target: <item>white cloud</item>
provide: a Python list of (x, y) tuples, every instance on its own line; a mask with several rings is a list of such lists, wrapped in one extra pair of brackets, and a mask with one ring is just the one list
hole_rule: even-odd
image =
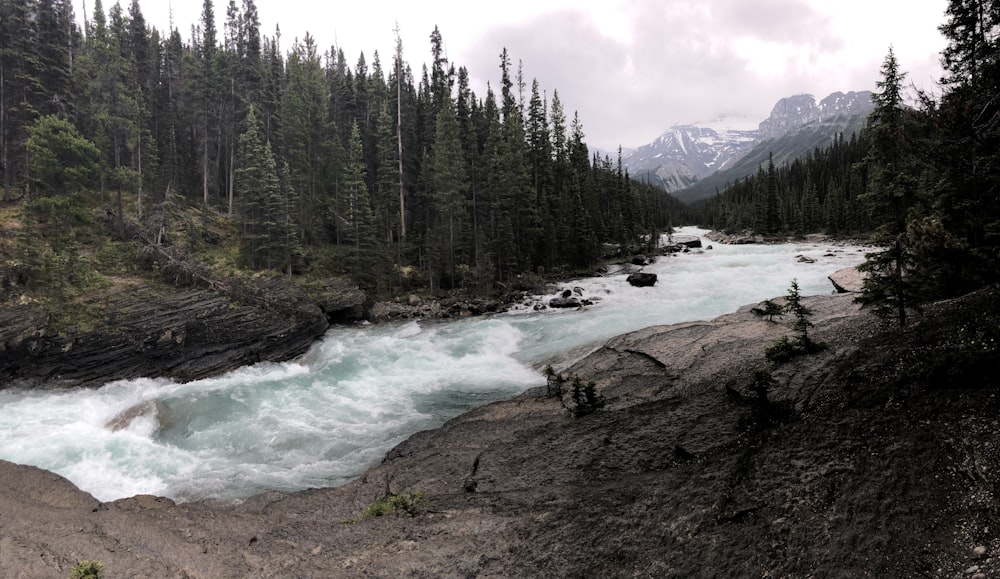
[[(406, 60), (418, 71), (429, 58), (429, 34), (438, 24), (449, 59), (468, 68), (482, 97), (486, 81), (499, 84), (499, 53), (506, 45), (515, 63), (523, 61), (528, 84), (536, 77), (549, 96), (557, 88), (569, 114), (578, 109), (590, 144), (609, 149), (646, 143), (673, 124), (713, 118), (721, 114), (766, 116), (777, 99), (806, 91), (821, 97), (836, 90), (871, 90), (890, 43), (910, 81), (928, 89), (939, 76), (938, 54), (945, 44), (936, 29), (943, 19), (946, 0), (609, 0), (600, 3), (571, 0), (512, 0), (471, 12), (468, 2), (383, 0), (346, 3), (318, 3), (311, 0), (256, 0), (264, 34), (271, 35), (280, 21), (285, 50), (308, 30), (323, 49), (335, 44), (341, 47), (352, 65), (363, 50), (369, 63), (375, 50), (387, 62), (394, 46), (394, 29), (398, 23), (402, 35)], [(202, 0), (173, 0), (174, 22), (185, 37), (200, 18)], [(166, 0), (140, 0), (148, 22), (165, 30), (169, 4)], [(215, 11), (221, 28), (228, 0), (216, 0)], [(77, 14), (82, 15), (81, 0), (77, 0)]]

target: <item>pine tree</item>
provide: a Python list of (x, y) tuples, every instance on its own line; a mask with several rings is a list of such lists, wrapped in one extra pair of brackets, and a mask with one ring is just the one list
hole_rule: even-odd
[(393, 243), (396, 239), (399, 231), (398, 194), (398, 161), (396, 155), (396, 137), (394, 127), (393, 115), (391, 115), (388, 102), (384, 102), (380, 108), (376, 128), (375, 167), (374, 188), (372, 192), (373, 201), (379, 221), (383, 225), (379, 236), (387, 243)]
[(808, 352), (814, 349), (815, 345), (810, 338), (807, 331), (814, 325), (809, 318), (812, 315), (813, 311), (803, 304), (797, 279), (793, 279), (787, 293), (785, 309), (795, 317), (792, 328), (796, 335), (797, 345), (803, 350)]
[(439, 238), (444, 242), (444, 247), (439, 251), (446, 260), (438, 269), (438, 273), (447, 273), (450, 287), (455, 287), (457, 280), (456, 255), (461, 224), (464, 217), (464, 196), (467, 185), (467, 179), (456, 113), (450, 97), (442, 103), (442, 107), (437, 116), (431, 169), (432, 173), (432, 196), (434, 204), (435, 226), (442, 234), (446, 231), (446, 235), (439, 234)]
[(542, 100), (538, 81), (533, 79), (527, 121), (527, 135), (531, 185), (533, 192), (532, 202), (536, 209), (539, 223), (539, 234), (533, 250), (535, 263), (551, 264), (552, 256), (548, 250), (555, 239), (553, 205), (553, 154), (545, 103)]
[(199, 49), (199, 65), (200, 71), (198, 89), (200, 116), (201, 165), (203, 202), (207, 209), (210, 203), (210, 191), (216, 184), (215, 173), (212, 167), (212, 154), (217, 144), (216, 132), (218, 123), (217, 114), (219, 85), (217, 81), (216, 58), (218, 47), (214, 9), (212, 0), (204, 0), (202, 14), (201, 42)]
[(298, 220), (301, 226), (300, 235), (305, 245), (315, 245), (320, 239), (322, 222), (320, 218), (333, 197), (334, 191), (328, 178), (331, 162), (340, 158), (331, 147), (337, 133), (329, 119), (324, 77), (314, 41), (308, 33), (304, 40), (294, 44), (287, 60), (287, 78), (282, 105), (284, 157), (290, 165), (292, 184), (299, 194)]
[(39, 44), (36, 21), (33, 17), (34, 2), (27, 0), (8, 0), (0, 3), (0, 167), (3, 171), (2, 189), (5, 200), (9, 199), (10, 189), (24, 181), (28, 175), (27, 151), (25, 145), (28, 137), (27, 129), (41, 113), (44, 88), (40, 73), (43, 65), (39, 60)]
[(766, 174), (764, 200), (763, 232), (772, 235), (777, 234), (781, 228), (782, 221), (780, 216), (779, 209), (778, 186), (776, 169), (773, 160), (773, 154), (769, 154), (768, 164)]
[(945, 91), (938, 101), (925, 96), (924, 102), (928, 125), (935, 130), (935, 140), (927, 146), (932, 151), (927, 157), (935, 172), (925, 195), (933, 204), (933, 216), (941, 221), (943, 228), (959, 245), (949, 259), (950, 264), (935, 264), (934, 270), (949, 265), (952, 293), (981, 285), (1000, 281), (1000, 121), (1000, 45), (997, 41), (997, 31), (1000, 26), (1000, 4), (995, 0), (950, 0), (946, 13), (947, 20), (939, 29), (949, 42), (943, 53), (945, 75), (942, 79)]
[(351, 131), (347, 153), (347, 167), (343, 192), (346, 202), (345, 219), (348, 226), (348, 236), (353, 248), (353, 260), (352, 269), (366, 287), (376, 287), (380, 268), (377, 267), (380, 254), (376, 225), (368, 189), (366, 183), (365, 168), (360, 131), (357, 123), (352, 123)]
[(907, 116), (901, 94), (905, 74), (900, 72), (891, 47), (881, 69), (882, 78), (877, 83), (879, 90), (872, 95), (874, 109), (869, 118), (868, 129), (870, 144), (866, 160), (869, 170), (868, 190), (865, 195), (874, 219), (879, 223), (877, 242), (885, 246), (884, 250), (868, 254), (865, 262), (859, 269), (867, 274), (862, 295), (857, 300), (864, 304), (874, 304), (879, 315), (894, 315), (901, 327), (906, 324), (908, 308), (915, 307), (917, 300), (916, 291), (909, 276), (914, 265), (906, 237), (907, 213), (914, 203), (915, 187), (914, 168), (910, 165), (913, 155), (908, 149)]
[(43, 90), (40, 96), (45, 104), (44, 109), (40, 109), (41, 114), (54, 114), (64, 118), (72, 118), (75, 107), (75, 97), (72, 85), (72, 53), (75, 40), (74, 35), (76, 31), (71, 0), (37, 0), (37, 52), (38, 76)]
[(279, 183), (275, 160), (269, 143), (263, 136), (262, 126), (256, 115), (255, 109), (251, 107), (247, 120), (247, 130), (240, 136), (236, 180), (237, 195), (240, 201), (241, 235), (241, 255), (244, 263), (254, 269), (271, 268), (283, 263), (289, 251), (277, 241), (286, 236), (279, 233), (279, 228), (288, 221), (281, 218), (284, 204), (280, 196)]
[(30, 136), (26, 145), (30, 153), (32, 173), (39, 184), (42, 192), (59, 194), (76, 192), (94, 185), (100, 170), (99, 162), (100, 152), (95, 145), (83, 137), (71, 123), (54, 115), (48, 115), (38, 119), (29, 130)]

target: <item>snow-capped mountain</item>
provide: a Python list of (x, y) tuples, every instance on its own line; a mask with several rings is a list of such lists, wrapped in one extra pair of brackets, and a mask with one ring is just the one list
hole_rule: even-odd
[(750, 148), (756, 140), (757, 128), (748, 129), (737, 124), (728, 123), (726, 118), (714, 122), (673, 126), (652, 142), (631, 151), (622, 159), (634, 178), (654, 177), (671, 191), (684, 188), (701, 178), (726, 167)]
[(818, 102), (812, 95), (802, 94), (780, 99), (773, 109), (770, 116), (762, 122), (751, 121), (745, 117), (727, 117), (706, 123), (674, 125), (652, 142), (630, 151), (622, 157), (632, 177), (657, 183), (672, 192), (687, 188), (707, 176), (731, 167), (759, 143), (776, 138), (818, 122), (827, 122), (841, 117), (845, 119), (868, 114), (872, 108), (870, 91), (836, 92)]
[(818, 102), (809, 94), (801, 94), (779, 100), (772, 110), (770, 116), (759, 125), (759, 140), (781, 137), (788, 132), (814, 122), (823, 122), (839, 116), (867, 115), (872, 110), (871, 91), (853, 91), (846, 93), (837, 91)]

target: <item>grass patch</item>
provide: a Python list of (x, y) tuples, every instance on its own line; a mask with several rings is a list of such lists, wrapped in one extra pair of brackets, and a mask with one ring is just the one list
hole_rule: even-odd
[(426, 510), (428, 500), (424, 493), (418, 491), (399, 494), (389, 494), (376, 501), (364, 509), (360, 516), (355, 519), (344, 521), (345, 524), (357, 523), (378, 517), (400, 512), (413, 516), (417, 516)]
[(93, 262), (99, 271), (107, 275), (126, 275), (135, 274), (141, 272), (142, 254), (138, 246), (132, 242), (106, 241), (100, 245), (93, 256)]

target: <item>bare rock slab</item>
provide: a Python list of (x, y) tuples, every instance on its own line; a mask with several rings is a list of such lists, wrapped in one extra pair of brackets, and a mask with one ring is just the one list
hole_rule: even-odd
[(856, 267), (849, 267), (837, 271), (828, 277), (838, 293), (859, 293), (863, 290), (864, 276)]

